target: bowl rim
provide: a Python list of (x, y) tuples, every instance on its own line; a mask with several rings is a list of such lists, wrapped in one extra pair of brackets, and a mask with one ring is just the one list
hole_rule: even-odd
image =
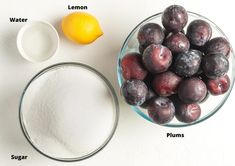
[[(123, 79), (121, 73), (121, 57), (124, 53), (123, 54), (123, 49), (124, 51), (129, 40), (138, 29), (140, 26), (146, 22), (150, 21), (155, 18), (157, 17), (161, 17), (163, 13), (164, 12), (160, 12), (150, 16), (143, 20), (133, 28), (126, 38), (124, 42), (118, 55), (117, 64), (117, 75), (119, 87), (121, 87), (122, 84), (124, 80)], [(180, 124), (173, 124), (169, 123), (165, 124), (158, 124), (158, 125), (166, 127), (170, 127), (174, 128), (185, 127), (191, 126), (202, 122), (208, 119), (216, 113), (224, 104), (228, 98), (233, 88), (235, 80), (235, 73), (232, 73), (232, 77), (233, 77), (232, 81), (230, 81), (230, 87), (228, 91), (224, 94), (226, 95), (221, 103), (221, 104), (216, 107), (209, 113), (202, 118), (197, 120), (197, 121), (190, 123), (186, 123), (180, 122)], [(202, 19), (206, 20), (209, 24), (219, 31), (230, 44), (228, 37), (225, 34), (215, 23), (206, 17), (196, 13), (195, 12), (187, 11), (187, 12), (189, 16), (200, 17), (197, 19)], [(145, 119), (148, 120), (148, 121), (156, 124), (155, 122), (138, 108), (138, 106), (133, 106), (129, 105), (132, 109), (133, 110)], [(234, 52), (232, 47), (231, 44), (230, 45), (230, 52), (232, 60), (233, 63), (234, 63)], [(233, 65), (231, 70), (235, 69), (235, 66)]]
[[(30, 79), (30, 80), (26, 85), (21, 95), (20, 100), (19, 106), (18, 110), (19, 110), (18, 114), (20, 126), (23, 134), (26, 139), (33, 148), (38, 152), (44, 156), (50, 159), (52, 159), (56, 161), (67, 162), (74, 162), (79, 161), (90, 158), (91, 157), (99, 152), (104, 148), (105, 148), (112, 138), (117, 128), (119, 117), (120, 112), (118, 98), (112, 85), (108, 79), (101, 73), (95, 69), (87, 65), (82, 63), (72, 62), (61, 62), (63, 63), (59, 63), (51, 65), (45, 68), (40, 71)], [(89, 153), (79, 157), (65, 158), (57, 157), (53, 157), (40, 150), (31, 139), (31, 138), (27, 131), (22, 113), (22, 105), (25, 93), (33, 81), (34, 82), (38, 78), (44, 74), (54, 69), (63, 67), (66, 66), (70, 66), (81, 67), (91, 72), (100, 78), (104, 83), (110, 91), (111, 95), (112, 95), (115, 112), (114, 117), (115, 115), (110, 133), (103, 143), (98, 147), (96, 149)]]

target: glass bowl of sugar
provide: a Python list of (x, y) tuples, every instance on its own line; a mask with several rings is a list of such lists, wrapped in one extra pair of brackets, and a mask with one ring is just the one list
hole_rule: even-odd
[(78, 63), (61, 63), (46, 68), (41, 71), (32, 78), (25, 88), (20, 101), (19, 114), (20, 122), (22, 130), (26, 138), (33, 147), (39, 152), (45, 156), (55, 160), (64, 161), (78, 161), (89, 157), (95, 154), (105, 147), (112, 137), (117, 126), (119, 111), (118, 101), (113, 88), (109, 81), (100, 73), (94, 69), (86, 65)]

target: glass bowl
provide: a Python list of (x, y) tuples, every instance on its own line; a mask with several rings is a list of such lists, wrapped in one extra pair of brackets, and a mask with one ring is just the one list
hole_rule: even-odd
[(84, 64), (70, 62), (72, 63), (62, 63), (53, 65), (46, 68), (41, 71), (32, 78), (26, 86), (24, 90), (20, 101), (19, 114), (20, 124), (24, 135), (31, 145), (39, 152), (45, 156), (55, 160), (68, 162), (77, 161), (91, 157), (105, 147), (111, 139), (116, 129), (119, 115), (119, 110), (118, 99), (112, 86), (108, 80), (100, 73), (96, 70)]
[[(200, 103), (201, 110), (202, 110), (200, 118), (196, 121), (191, 123), (184, 123), (180, 122), (175, 118), (170, 122), (166, 124), (162, 125), (164, 126), (173, 127), (181, 127), (193, 125), (201, 122), (209, 118), (213, 115), (220, 109), (227, 99), (232, 89), (234, 82), (234, 73), (235, 69), (234, 62), (234, 53), (232, 48), (231, 48), (229, 60), (229, 64), (230, 66), (229, 70), (227, 74), (229, 76), (230, 80), (230, 84), (231, 84), (229, 89), (225, 94), (217, 96), (213, 96), (209, 94), (209, 96), (204, 102)], [(128, 53), (133, 52), (139, 52), (139, 44), (137, 39), (137, 35), (140, 28), (142, 26), (147, 23), (153, 22), (162, 25), (161, 23), (161, 19), (162, 13), (158, 13), (147, 18), (138, 24), (130, 33), (127, 37), (122, 47), (118, 57), (117, 68), (117, 75), (120, 88), (124, 80), (122, 76), (121, 61), (124, 56)], [(203, 16), (192, 12), (188, 12), (188, 23), (184, 29), (185, 31), (186, 29), (188, 24), (192, 21), (196, 19), (200, 19), (204, 20), (209, 23), (212, 29), (212, 37), (210, 38), (219, 37), (223, 37), (227, 39), (228, 41), (228, 39), (222, 30), (214, 23), (210, 20)], [(151, 118), (148, 115), (147, 110), (137, 106), (131, 106), (132, 109), (141, 116), (145, 119), (151, 122), (153, 122)]]

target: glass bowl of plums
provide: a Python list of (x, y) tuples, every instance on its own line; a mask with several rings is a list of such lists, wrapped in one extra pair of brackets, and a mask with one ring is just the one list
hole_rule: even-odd
[(173, 5), (168, 7), (161, 13), (156, 14), (147, 18), (138, 24), (130, 33), (127, 37), (122, 47), (118, 57), (117, 70), (118, 79), (121, 90), (121, 94), (126, 103), (130, 105), (134, 111), (150, 122), (169, 127), (179, 127), (188, 126), (199, 123), (207, 119), (216, 113), (226, 101), (230, 93), (234, 83), (234, 53), (227, 37), (217, 25), (207, 18), (196, 13), (186, 11), (184, 7), (177, 5)]

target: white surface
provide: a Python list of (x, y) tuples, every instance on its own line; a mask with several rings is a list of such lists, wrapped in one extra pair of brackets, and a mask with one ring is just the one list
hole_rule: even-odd
[(54, 158), (64, 158), (68, 159), (75, 158), (82, 158), (96, 151), (104, 145), (112, 133), (116, 123), (116, 113), (115, 102), (113, 97), (111, 91), (104, 81), (93, 72), (80, 66), (58, 66), (40, 76), (32, 82), (25, 92), (21, 108), (22, 121), (32, 143), (42, 152)]
[(58, 48), (59, 44), (59, 37), (57, 32), (54, 27), (50, 24), (45, 22), (39, 21), (33, 21), (35, 22), (30, 22), (21, 28), (17, 36), (17, 47), (22, 56), (27, 60), (31, 62), (40, 62), (44, 61), (48, 59), (55, 54)]
[[(160, 1), (154, 0), (143, 0), (133, 1), (117, 0), (113, 1), (109, 0), (68, 0), (52, 1), (43, 0), (39, 1), (25, 0), (6, 0), (0, 2), (1, 19), (0, 20), (0, 82), (0, 165), (19, 166), (48, 166), (53, 165), (60, 166), (69, 165), (73, 166), (110, 165), (116, 166), (125, 165), (131, 165), (140, 166), (144, 165), (185, 166), (214, 165), (212, 166), (230, 165), (234, 165), (235, 144), (234, 123), (235, 114), (233, 97), (235, 97), (234, 89), (230, 97), (220, 111), (211, 118), (206, 121), (192, 127), (180, 128), (169, 128), (161, 127), (146, 121), (134, 112), (119, 98), (121, 112), (117, 130), (111, 142), (100, 152), (91, 158), (77, 163), (67, 163), (57, 162), (50, 159), (46, 158), (33, 149), (24, 137), (21, 131), (18, 119), (18, 114), (19, 98), (24, 87), (31, 77), (44, 67), (59, 62), (69, 61), (82, 62), (94, 67), (105, 75), (115, 87), (117, 94), (119, 94), (119, 90), (116, 77), (116, 63), (117, 55), (125, 38), (135, 25), (145, 18), (161, 11), (166, 7), (172, 4), (181, 4), (188, 10), (199, 13), (209, 18), (222, 28), (229, 38), (231, 43), (235, 48), (235, 36), (233, 16), (234, 6), (232, 2), (227, 0), (217, 2), (213, 1), (197, 0), (199, 1), (165, 0)], [(54, 25), (58, 31), (61, 38), (61, 46), (57, 55), (45, 62), (38, 64), (33, 64), (26, 61), (20, 56), (16, 48), (16, 34), (20, 28), (25, 23), (9, 23), (9, 17), (27, 17), (31, 20), (44, 20), (48, 21)], [(63, 37), (59, 25), (62, 16), (69, 13), (67, 9), (68, 4), (88, 5), (89, 11), (97, 17), (105, 34), (89, 46), (79, 46), (72, 43)], [(166, 132), (179, 133), (184, 133), (185, 138), (166, 138)], [(11, 160), (11, 155), (28, 155), (28, 159), (23, 161)]]

